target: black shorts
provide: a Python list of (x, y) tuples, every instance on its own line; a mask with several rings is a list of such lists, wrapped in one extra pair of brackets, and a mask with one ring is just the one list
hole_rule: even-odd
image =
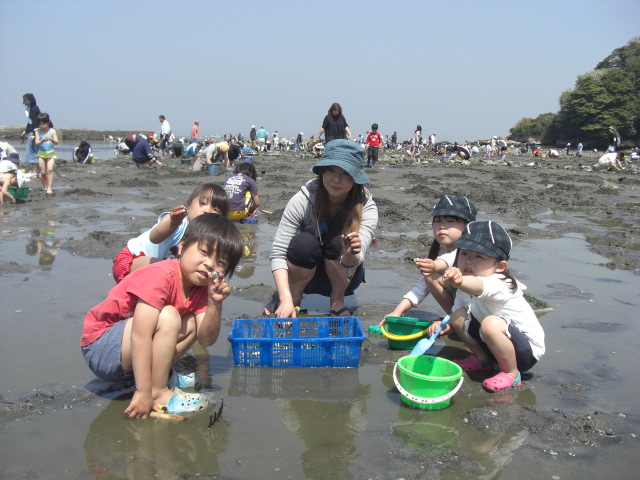
[[(341, 245), (342, 239), (339, 233), (328, 234), (324, 236), (321, 244), (317, 237), (309, 232), (301, 232), (292, 239), (287, 250), (287, 260), (296, 266), (307, 269), (316, 269), (314, 276), (304, 290), (304, 294), (318, 294), (329, 297), (331, 293), (331, 285), (326, 272), (324, 259), (337, 260), (341, 254)], [(363, 264), (355, 268), (350, 282), (344, 295), (352, 295), (361, 283), (365, 283), (365, 272)]]
[[(520, 372), (525, 372), (531, 369), (537, 362), (532, 352), (531, 346), (526, 336), (511, 322), (509, 322), (507, 332), (509, 338), (514, 346), (516, 355), (517, 367)], [(495, 361), (496, 359), (480, 335), (480, 323), (472, 314), (468, 324), (468, 328), (466, 333), (471, 337), (477, 341), (489, 358)]]

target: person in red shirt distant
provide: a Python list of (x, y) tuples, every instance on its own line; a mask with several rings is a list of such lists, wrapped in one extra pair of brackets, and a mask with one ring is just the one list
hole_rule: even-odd
[(378, 157), (379, 146), (383, 144), (383, 137), (378, 131), (378, 124), (374, 123), (371, 127), (372, 131), (368, 133), (365, 143), (367, 146), (367, 167), (374, 167)]
[(197, 140), (199, 137), (199, 121), (196, 120), (194, 123), (193, 127), (192, 125), (191, 135), (191, 139), (193, 140)]

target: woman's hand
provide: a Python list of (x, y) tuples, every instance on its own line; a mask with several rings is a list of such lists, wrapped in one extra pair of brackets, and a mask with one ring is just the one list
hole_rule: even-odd
[(361, 249), (361, 240), (359, 236), (358, 232), (352, 232), (343, 235), (344, 253), (351, 255), (356, 255), (360, 253)]
[(295, 318), (297, 317), (295, 308), (292, 302), (282, 301), (281, 302), (277, 309), (275, 313), (277, 318)]

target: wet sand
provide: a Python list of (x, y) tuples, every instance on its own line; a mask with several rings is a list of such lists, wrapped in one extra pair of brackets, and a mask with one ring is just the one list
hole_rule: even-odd
[[(370, 189), (379, 207), (378, 246), (367, 261), (367, 283), (346, 303), (366, 328), (387, 313), (416, 280), (410, 259), (425, 255), (431, 241), (430, 210), (442, 193), (464, 193), (479, 207), (478, 219), (493, 219), (506, 226), (513, 237), (515, 271), (532, 289), (528, 293), (552, 305), (555, 310), (542, 317), (547, 336), (547, 353), (521, 390), (493, 397), (481, 389), (478, 377), (467, 377), (452, 406), (440, 413), (417, 411), (400, 406), (390, 370), (395, 360), (408, 352), (388, 350), (384, 338), (371, 337), (363, 343), (358, 379), (360, 391), (344, 393), (338, 388), (327, 403), (324, 398), (298, 398), (293, 388), (263, 395), (242, 385), (244, 372), (233, 368), (225, 338), (211, 348), (210, 368), (216, 389), (225, 397), (225, 423), (219, 432), (231, 452), (217, 451), (217, 463), (184, 475), (208, 474), (248, 479), (261, 470), (251, 461), (251, 447), (237, 444), (245, 434), (268, 440), (271, 431), (252, 432), (250, 425), (260, 425), (262, 415), (238, 414), (241, 408), (270, 410), (276, 401), (286, 427), (309, 447), (304, 454), (292, 454), (291, 465), (302, 463), (304, 475), (311, 479), (327, 468), (320, 458), (334, 458), (337, 478), (490, 478), (493, 474), (512, 479), (516, 471), (531, 478), (568, 477), (569, 472), (615, 472), (618, 478), (631, 478), (640, 464), (629, 452), (637, 451), (638, 412), (630, 379), (627, 354), (637, 345), (637, 327), (628, 320), (638, 313), (638, 300), (626, 283), (637, 280), (640, 255), (638, 244), (640, 178), (634, 165), (621, 172), (594, 172), (581, 169), (597, 162), (596, 154), (581, 158), (565, 157), (556, 160), (508, 157), (508, 163), (430, 159), (416, 166), (400, 155), (386, 155), (369, 174), (373, 180)], [(28, 199), (13, 207), (5, 206), (0, 213), (2, 249), (0, 276), (15, 288), (4, 293), (8, 322), (0, 328), (4, 339), (17, 339), (2, 348), (1, 435), (4, 446), (12, 438), (29, 450), (25, 442), (48, 422), (56, 426), (62, 410), (91, 408), (108, 422), (117, 417), (121, 404), (105, 401), (104, 385), (95, 385), (79, 354), (78, 341), (84, 312), (103, 298), (111, 284), (110, 261), (128, 239), (151, 226), (158, 214), (184, 202), (197, 183), (222, 181), (224, 177), (210, 177), (169, 158), (165, 168), (137, 168), (125, 156), (90, 165), (59, 162), (53, 197), (47, 197), (34, 179)], [(313, 157), (288, 153), (254, 156), (263, 209), (258, 226), (243, 226), (250, 251), (235, 279), (233, 299), (225, 303), (226, 329), (233, 317), (257, 317), (273, 291), (268, 264), (269, 243), (287, 201), (310, 176)], [(285, 412), (295, 408), (302, 419), (323, 415), (336, 416), (336, 402), (347, 404), (345, 418), (354, 419), (354, 408), (366, 399), (368, 427), (355, 423), (346, 443), (328, 438), (325, 451), (310, 447), (323, 438), (318, 425), (310, 441), (288, 421)], [(613, 318), (600, 318), (597, 304), (589, 314), (588, 295), (568, 279), (563, 262), (571, 256), (574, 243), (554, 262), (549, 263), (544, 241), (555, 247), (578, 236), (592, 253), (570, 267), (600, 282), (602, 290), (592, 296), (610, 299)], [(583, 355), (572, 342), (607, 343), (574, 369), (566, 368), (561, 351)], [(21, 463), (18, 456), (0, 466), (3, 475), (33, 473), (44, 476), (46, 460)], [(312, 295), (303, 305), (313, 314), (326, 314), (327, 300)], [(449, 338), (439, 354), (451, 359), (463, 355), (460, 343)], [(280, 467), (262, 478), (301, 477), (300, 469)], [(412, 313), (419, 315), (440, 314), (430, 298)], [(25, 245), (39, 261), (31, 263), (12, 251)], [(609, 409), (605, 400), (616, 388), (620, 393)], [(84, 468), (76, 465), (70, 478), (83, 478)], [(264, 368), (259, 377), (268, 386), (273, 380)], [(375, 458), (366, 455), (360, 443), (379, 453)], [(257, 455), (262, 460), (283, 454), (271, 452)], [(374, 436), (384, 439), (385, 447), (375, 444)], [(85, 454), (100, 455), (85, 444)], [(329, 378), (327, 388), (335, 387), (336, 379)], [(20, 352), (32, 349), (26, 361)], [(139, 458), (148, 459), (150, 451), (143, 451)], [(493, 454), (503, 460), (488, 461)]]

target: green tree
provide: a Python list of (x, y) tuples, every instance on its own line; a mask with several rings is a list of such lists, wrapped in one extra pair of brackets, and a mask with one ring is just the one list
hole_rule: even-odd
[(547, 130), (554, 120), (557, 115), (553, 113), (544, 113), (534, 119), (530, 118), (523, 118), (518, 121), (515, 126), (510, 129), (510, 139), (523, 142), (534, 139), (538, 140), (543, 138), (546, 134)]
[(579, 76), (576, 81), (574, 89), (563, 92), (559, 98), (560, 108), (558, 114), (544, 114), (535, 119), (521, 119), (511, 130), (512, 137), (519, 139), (530, 132), (540, 132), (539, 136), (546, 143), (576, 142), (581, 141), (586, 145), (601, 148), (607, 145), (608, 126), (612, 125), (627, 144), (640, 141), (640, 37), (636, 37), (625, 46), (616, 49), (606, 58), (597, 65), (595, 70)]

